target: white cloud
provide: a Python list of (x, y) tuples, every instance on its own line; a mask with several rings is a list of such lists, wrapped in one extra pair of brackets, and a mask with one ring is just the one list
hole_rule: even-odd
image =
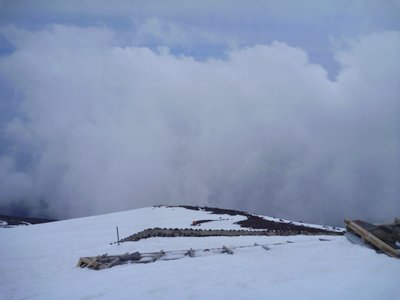
[[(188, 57), (177, 57), (168, 53), (156, 53), (144, 47), (119, 46), (113, 38), (113, 32), (105, 28), (83, 28), (58, 25), (38, 32), (5, 29), (17, 47), (13, 54), (0, 58), (0, 75), (18, 92), (15, 101), (21, 101), (21, 116), (16, 116), (20, 120), (7, 125), (11, 150), (2, 155), (0, 167), (0, 198), (8, 202), (24, 199), (34, 207), (42, 199), (48, 202), (51, 211), (59, 216), (78, 216), (163, 203), (183, 203), (234, 207), (306, 220), (339, 223), (343, 217), (392, 218), (399, 210), (399, 131), (399, 70), (400, 34), (396, 32), (374, 33), (352, 41), (336, 55), (343, 66), (336, 81), (329, 80), (323, 67), (310, 63), (304, 50), (276, 42), (231, 51), (226, 59), (211, 59), (201, 62)], [(28, 164), (12, 163), (20, 160), (18, 147), (28, 149), (31, 157)], [(18, 195), (4, 188), (10, 178)], [(172, 32), (171, 39), (186, 39)]]
[[(257, 44), (270, 44), (275, 40), (284, 41), (291, 46), (299, 46), (309, 54), (311, 61), (323, 65), (332, 79), (337, 75), (338, 66), (332, 58), (332, 51), (329, 41), (347, 36), (353, 38), (375, 31), (400, 30), (399, 14), (400, 10), (399, 0), (373, 1), (353, 1), (337, 0), (301, 1), (295, 2), (286, 0), (276, 1), (245, 1), (241, 0), (217, 1), (183, 1), (179, 0), (165, 1), (156, 0), (140, 1), (117, 0), (112, 2), (101, 0), (39, 0), (35, 1), (19, 0), (17, 1), (0, 1), (0, 25), (12, 24), (27, 28), (36, 29), (56, 23), (61, 24), (87, 26), (102, 24), (114, 29), (120, 40), (127, 41), (127, 45), (145, 46), (155, 49), (159, 46), (169, 46), (173, 53), (181, 53), (201, 59), (223, 56), (229, 49)], [(9, 46), (0, 39), (0, 53)]]

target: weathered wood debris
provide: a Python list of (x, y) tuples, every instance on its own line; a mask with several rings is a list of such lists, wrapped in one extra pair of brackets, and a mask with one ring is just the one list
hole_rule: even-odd
[[(96, 270), (100, 270), (110, 268), (114, 266), (129, 263), (139, 264), (152, 263), (159, 261), (164, 261), (180, 259), (186, 257), (193, 258), (213, 254), (221, 254), (225, 253), (233, 256), (235, 249), (254, 247), (260, 247), (267, 251), (271, 249), (270, 246), (275, 246), (291, 244), (295, 242), (289, 241), (279, 242), (268, 245), (255, 243), (251, 245), (235, 246), (228, 247), (224, 245), (224, 246), (217, 248), (195, 249), (183, 250), (159, 251), (155, 252), (139, 253), (141, 252), (126, 253), (122, 255), (110, 255), (104, 254), (99, 256), (89, 257), (81, 257), (78, 262), (77, 267), (84, 268), (88, 268)], [(318, 241), (330, 241), (327, 239), (319, 238)], [(313, 240), (307, 241), (312, 243)]]
[[(394, 223), (390, 224), (375, 225), (364, 221), (358, 220), (353, 221), (345, 220), (346, 228), (349, 234), (354, 234), (360, 237), (362, 243), (366, 243), (392, 257), (400, 258), (400, 219), (396, 218)], [(348, 237), (350, 241), (354, 241), (352, 235), (346, 237)]]
[[(99, 256), (89, 257), (81, 257), (78, 262), (77, 267), (84, 268), (86, 267), (91, 269), (98, 270), (109, 268), (114, 266), (123, 264), (128, 263), (152, 263), (159, 260), (173, 260), (182, 258), (187, 256), (193, 258), (197, 255), (201, 255), (200, 252), (226, 253), (232, 255), (234, 248), (230, 248), (224, 245), (222, 248), (215, 248), (196, 250), (193, 249), (185, 250), (162, 251), (145, 253), (136, 252), (130, 253), (126, 253), (122, 255), (110, 255), (104, 254)], [(248, 246), (239, 246), (237, 248), (250, 247)], [(256, 244), (252, 246), (261, 246)], [(266, 248), (263, 249), (267, 250)]]
[(99, 256), (91, 257), (81, 257), (78, 262), (77, 267), (85, 268), (85, 267), (97, 270), (108, 268), (125, 263), (129, 261), (139, 261), (142, 257), (138, 251), (133, 253), (126, 253), (122, 255), (110, 255), (104, 254)]

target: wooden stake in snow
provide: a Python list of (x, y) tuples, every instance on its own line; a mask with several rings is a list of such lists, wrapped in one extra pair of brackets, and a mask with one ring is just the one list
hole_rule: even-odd
[(189, 256), (190, 257), (194, 257), (195, 256), (195, 252), (192, 248), (186, 252), (185, 255)]
[(120, 244), (119, 233), (118, 226), (116, 227), (117, 235), (117, 240), (118, 246)]

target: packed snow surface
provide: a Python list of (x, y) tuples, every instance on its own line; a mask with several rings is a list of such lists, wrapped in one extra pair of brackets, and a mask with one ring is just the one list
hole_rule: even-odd
[[(246, 217), (240, 216), (218, 215), (175, 207), (157, 207), (140, 209), (111, 214), (15, 228), (0, 229), (0, 299), (398, 299), (398, 286), (400, 275), (400, 260), (377, 253), (371, 249), (350, 243), (344, 236), (268, 236), (218, 237), (198, 237), (153, 238), (119, 244), (109, 244), (116, 241), (116, 225), (122, 238), (147, 228), (159, 227), (188, 228), (193, 220), (211, 219), (216, 221), (201, 224), (200, 229), (241, 229), (234, 223)], [(126, 264), (99, 271), (76, 267), (79, 257), (132, 252), (151, 252), (165, 250), (203, 249), (230, 246), (254, 245), (254, 243), (266, 245), (271, 249), (267, 251), (260, 247), (236, 248), (233, 255), (221, 254), (210, 255), (144, 264)]]

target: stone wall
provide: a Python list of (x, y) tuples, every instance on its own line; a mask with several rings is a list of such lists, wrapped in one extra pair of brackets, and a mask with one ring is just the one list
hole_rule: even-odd
[(143, 239), (154, 237), (198, 237), (221, 236), (277, 236), (302, 235), (340, 235), (343, 233), (333, 232), (328, 232), (320, 233), (311, 232), (300, 230), (287, 230), (283, 231), (279, 230), (225, 230), (221, 229), (215, 230), (212, 229), (208, 230), (196, 229), (160, 228), (152, 228), (150, 229), (146, 229), (142, 231), (132, 235), (120, 240), (120, 242), (133, 241), (137, 241)]

